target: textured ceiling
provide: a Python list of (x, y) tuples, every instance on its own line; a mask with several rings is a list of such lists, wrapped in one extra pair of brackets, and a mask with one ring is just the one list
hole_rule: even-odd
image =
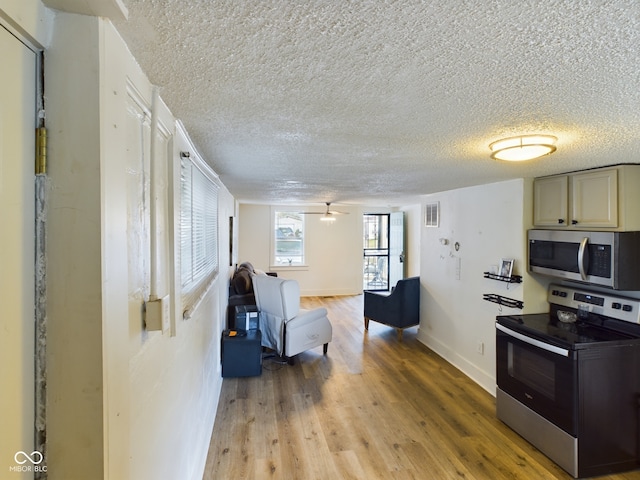
[[(182, 120), (197, 148), (240, 202), (279, 203), (335, 202), (348, 204), (393, 205), (412, 203), (422, 194), (519, 177), (535, 176), (617, 163), (640, 163), (640, 2), (636, 0), (451, 0), (443, 1), (393, 0), (123, 0), (129, 20), (113, 19), (117, 28), (175, 116)], [(528, 163), (513, 164), (490, 160), (488, 144), (497, 139), (522, 133), (550, 133), (559, 137), (557, 153)]]

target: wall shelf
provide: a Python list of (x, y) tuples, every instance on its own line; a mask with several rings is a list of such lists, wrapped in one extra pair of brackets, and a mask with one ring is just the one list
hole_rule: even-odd
[(524, 305), (522, 301), (513, 299), (495, 294), (483, 294), (483, 300), (484, 300), (504, 306), (508, 307), (513, 308), (523, 309)]
[(517, 275), (513, 275), (508, 277), (495, 274), (488, 272), (484, 272), (484, 278), (486, 278), (500, 281), (510, 283), (522, 283), (522, 276)]

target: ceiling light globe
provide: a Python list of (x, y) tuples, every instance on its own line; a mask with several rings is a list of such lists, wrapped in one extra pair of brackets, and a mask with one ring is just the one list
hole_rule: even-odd
[(548, 155), (556, 151), (555, 143), (558, 139), (554, 136), (548, 135), (526, 135), (524, 136), (512, 137), (505, 139), (499, 140), (490, 144), (489, 147), (492, 151), (491, 158), (506, 161), (526, 161)]

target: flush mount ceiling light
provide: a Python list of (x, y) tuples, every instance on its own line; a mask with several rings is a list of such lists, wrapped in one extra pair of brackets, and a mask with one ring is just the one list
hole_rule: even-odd
[(557, 138), (551, 135), (524, 135), (522, 136), (512, 137), (496, 141), (490, 144), (489, 147), (492, 151), (491, 158), (500, 160), (511, 161), (524, 161), (533, 159), (550, 154), (556, 151), (555, 143)]

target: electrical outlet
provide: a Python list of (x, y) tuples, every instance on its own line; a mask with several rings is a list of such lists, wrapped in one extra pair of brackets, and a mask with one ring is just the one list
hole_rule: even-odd
[(480, 340), (478, 340), (477, 345), (477, 353), (481, 354), (482, 356), (484, 353), (484, 342)]

